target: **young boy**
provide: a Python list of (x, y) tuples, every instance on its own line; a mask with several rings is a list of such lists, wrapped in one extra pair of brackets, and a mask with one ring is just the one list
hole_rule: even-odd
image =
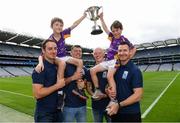
[[(57, 79), (60, 79), (64, 78), (65, 63), (66, 62), (74, 65), (78, 67), (77, 68), (76, 72), (81, 72), (83, 68), (83, 61), (79, 59), (74, 58), (69, 56), (67, 56), (67, 52), (65, 44), (65, 39), (69, 37), (70, 37), (71, 31), (72, 30), (80, 24), (82, 20), (86, 17), (86, 12), (84, 12), (83, 16), (78, 19), (78, 20), (73, 23), (73, 25), (68, 28), (63, 30), (63, 28), (64, 24), (62, 19), (56, 17), (51, 20), (51, 27), (53, 31), (53, 34), (48, 38), (57, 42), (57, 57), (54, 63), (58, 65), (58, 72)], [(37, 65), (35, 69), (37, 72), (41, 72), (44, 68), (43, 61), (43, 54), (39, 56), (38, 61), (39, 59), (39, 64)]]
[[(98, 96), (104, 95), (99, 89), (99, 83), (96, 74), (103, 71), (108, 70), (107, 76), (109, 87), (110, 88), (112, 89), (110, 90), (116, 94), (116, 87), (114, 79), (114, 75), (116, 71), (116, 67), (119, 65), (118, 61), (118, 57), (117, 52), (119, 44), (124, 41), (129, 43), (131, 46), (131, 53), (132, 51), (131, 57), (133, 57), (136, 51), (136, 48), (130, 43), (128, 39), (121, 35), (122, 33), (123, 28), (122, 24), (118, 21), (114, 21), (110, 28), (111, 28), (111, 33), (108, 29), (104, 21), (103, 17), (103, 13), (100, 14), (100, 18), (102, 25), (102, 26), (105, 32), (107, 33), (108, 37), (108, 38), (111, 42), (110, 47), (109, 47), (107, 52), (106, 61), (103, 62), (97, 65), (90, 70), (91, 75), (93, 83), (96, 89), (92, 97), (92, 98), (97, 99), (100, 97)], [(113, 97), (112, 100), (113, 100), (117, 97)]]

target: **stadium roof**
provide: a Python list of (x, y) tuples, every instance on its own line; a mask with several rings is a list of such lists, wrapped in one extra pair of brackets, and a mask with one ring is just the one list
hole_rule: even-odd
[[(39, 47), (41, 46), (41, 42), (46, 39), (31, 36), (20, 34), (19, 34), (12, 32), (4, 31), (0, 30), (0, 41), (2, 41), (4, 43), (13, 43), (21, 45), (25, 45), (32, 46), (32, 47), (35, 46)], [(94, 50), (86, 48), (82, 48), (83, 52), (93, 53), (91, 52)], [(67, 45), (67, 50), (71, 50), (70, 49), (72, 45)]]
[[(0, 30), (0, 41), (2, 41), (4, 43), (8, 42), (13, 43), (19, 44), (21, 45), (36, 46), (40, 47), (41, 43), (44, 39), (36, 37), (20, 34), (19, 34), (12, 32), (4, 31)], [(163, 41), (157, 41), (149, 43), (135, 44), (135, 47), (139, 50), (155, 48), (162, 47), (168, 47), (174, 45), (180, 45), (180, 38), (176, 39), (170, 39)], [(83, 47), (83, 51), (88, 53), (92, 53), (92, 49), (84, 48)], [(70, 49), (72, 45), (67, 45), (67, 50), (71, 50)]]
[(135, 47), (140, 50), (143, 49), (141, 50), (145, 49), (148, 49), (162, 47), (167, 47), (176, 45), (180, 45), (180, 38), (176, 39), (170, 39), (163, 41), (157, 41), (149, 43), (136, 44)]

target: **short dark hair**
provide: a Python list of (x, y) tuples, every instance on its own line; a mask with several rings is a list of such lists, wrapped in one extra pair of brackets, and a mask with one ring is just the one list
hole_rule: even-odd
[(130, 43), (126, 41), (121, 41), (123, 42), (120, 42), (119, 46), (122, 45), (128, 45), (129, 49), (131, 49), (131, 47)]
[(81, 49), (83, 48), (79, 45), (73, 45), (71, 48), (72, 51), (74, 48), (81, 48)]
[(41, 48), (44, 49), (46, 48), (46, 44), (49, 42), (53, 42), (56, 43), (56, 41), (49, 39), (47, 39), (43, 41), (41, 45)]
[(110, 28), (111, 28), (112, 31), (112, 28), (121, 28), (119, 29), (123, 30), (123, 26), (121, 22), (117, 20), (115, 20), (112, 24)]
[(63, 20), (61, 18), (55, 17), (53, 19), (52, 17), (51, 24), (51, 28), (52, 28), (54, 23), (56, 22), (60, 22), (60, 23), (64, 24)]

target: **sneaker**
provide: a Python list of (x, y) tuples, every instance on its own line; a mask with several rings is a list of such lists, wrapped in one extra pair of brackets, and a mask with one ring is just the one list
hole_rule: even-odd
[(73, 94), (84, 100), (87, 100), (88, 99), (88, 95), (87, 97), (84, 91), (84, 90), (77, 89), (73, 89), (72, 92)]
[(100, 97), (106, 95), (100, 91), (102, 90), (96, 89), (92, 97), (92, 98), (96, 100)]
[(58, 91), (58, 102), (57, 109), (62, 111), (64, 106), (65, 93), (64, 95), (63, 91)]

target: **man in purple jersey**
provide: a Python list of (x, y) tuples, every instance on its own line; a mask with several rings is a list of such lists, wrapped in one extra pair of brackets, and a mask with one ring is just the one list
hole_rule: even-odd
[[(73, 23), (73, 25), (68, 28), (63, 30), (64, 23), (62, 19), (56, 17), (51, 20), (51, 27), (53, 31), (53, 34), (48, 38), (57, 42), (57, 57), (55, 61), (55, 65), (56, 64), (59, 66), (61, 64), (61, 67), (58, 67), (58, 72), (57, 79), (61, 79), (64, 78), (65, 63), (69, 63), (74, 65), (77, 66), (76, 72), (80, 73), (82, 71), (83, 67), (83, 61), (79, 59), (68, 56), (67, 57), (67, 52), (65, 43), (65, 39), (69, 37), (70, 37), (71, 31), (72, 30), (80, 24), (82, 20), (86, 17), (86, 12), (84, 12), (83, 16), (78, 19), (78, 20)], [(35, 70), (39, 72), (41, 72), (44, 68), (43, 61), (43, 57), (41, 56), (39, 56), (39, 63), (36, 68)], [(63, 64), (64, 64), (63, 67), (62, 64)]]
[[(103, 71), (108, 70), (107, 77), (109, 86), (114, 94), (115, 96), (116, 94), (116, 85), (114, 79), (114, 75), (116, 71), (116, 66), (119, 65), (117, 61), (118, 57), (117, 53), (119, 44), (122, 42), (128, 42), (130, 44), (131, 52), (131, 58), (133, 57), (136, 51), (136, 49), (128, 39), (121, 35), (122, 34), (123, 26), (119, 21), (114, 21), (112, 25), (111, 26), (111, 32), (110, 32), (105, 23), (103, 17), (103, 13), (100, 14), (100, 18), (102, 25), (102, 26), (105, 32), (107, 33), (108, 37), (108, 38), (111, 42), (110, 46), (107, 51), (107, 56), (105, 61), (93, 67), (90, 71), (93, 83), (95, 87), (96, 88), (94, 93), (92, 97), (92, 98), (97, 99), (103, 94), (99, 89), (99, 84), (98, 79), (96, 75), (99, 72)], [(116, 96), (111, 99), (111, 103), (113, 101), (115, 101)]]

